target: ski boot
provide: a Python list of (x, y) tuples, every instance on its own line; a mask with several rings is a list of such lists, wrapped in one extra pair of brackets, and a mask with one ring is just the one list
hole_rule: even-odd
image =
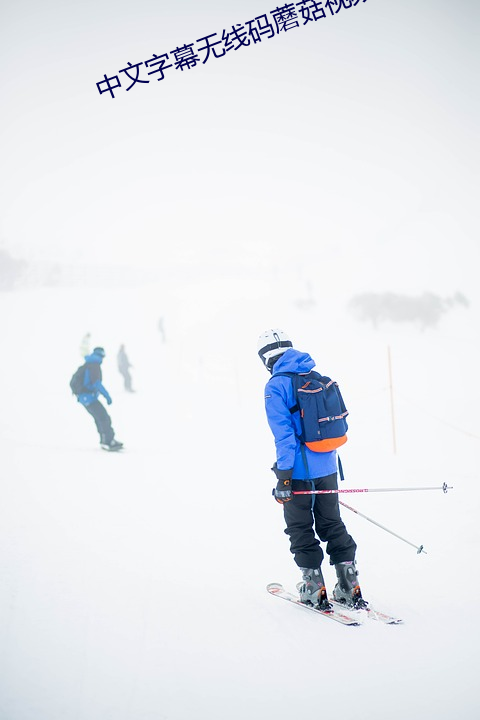
[(363, 599), (360, 587), (357, 579), (358, 573), (355, 561), (347, 561), (335, 565), (336, 572), (338, 581), (333, 591), (333, 597), (336, 601), (345, 605), (346, 607), (356, 609), (365, 609), (368, 603)]
[(107, 443), (101, 443), (101, 447), (105, 450), (110, 451), (117, 451), (122, 449), (124, 444), (114, 439)]
[(330, 611), (332, 607), (328, 600), (327, 593), (325, 586), (324, 579), (320, 568), (316, 569), (300, 568), (302, 572), (303, 582), (297, 584), (297, 589), (299, 592), (301, 602), (307, 604), (312, 605), (323, 611)]

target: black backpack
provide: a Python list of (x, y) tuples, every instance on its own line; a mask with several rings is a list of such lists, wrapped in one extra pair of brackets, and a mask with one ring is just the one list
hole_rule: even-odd
[(74, 395), (79, 395), (83, 392), (86, 392), (86, 389), (84, 385), (86, 366), (86, 364), (84, 364), (78, 368), (73, 375), (70, 381), (70, 387)]

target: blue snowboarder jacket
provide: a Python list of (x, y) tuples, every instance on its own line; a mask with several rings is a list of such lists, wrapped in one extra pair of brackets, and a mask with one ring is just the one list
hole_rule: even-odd
[(106, 400), (109, 405), (112, 401), (110, 396), (102, 383), (102, 374), (101, 370), (102, 356), (93, 353), (85, 357), (86, 368), (84, 378), (84, 387), (89, 391), (80, 394), (77, 399), (82, 405), (87, 406), (97, 400), (100, 393)]
[(307, 464), (306, 468), (299, 438), (301, 431), (300, 415), (299, 410), (291, 414), (289, 409), (295, 407), (296, 401), (291, 378), (283, 376), (278, 377), (278, 373), (287, 372), (302, 374), (307, 373), (315, 367), (315, 363), (309, 354), (289, 348), (281, 356), (274, 365), (272, 376), (265, 388), (265, 403), (267, 419), (275, 439), (278, 469), (283, 470), (293, 469), (293, 479), (304, 480), (322, 477), (335, 473), (337, 469), (336, 451), (322, 452), (314, 452), (303, 446)]

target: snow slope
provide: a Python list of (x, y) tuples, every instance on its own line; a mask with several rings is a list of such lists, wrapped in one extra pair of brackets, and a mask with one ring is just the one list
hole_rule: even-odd
[[(0, 522), (0, 719), (5, 720), (204, 720), (355, 716), (358, 720), (474, 718), (480, 709), (476, 687), (480, 577), (477, 571), (478, 453), (477, 310), (457, 311), (443, 319), (437, 330), (422, 332), (411, 326), (374, 329), (355, 323), (341, 306), (325, 320), (314, 308), (298, 308), (292, 296), (281, 302), (257, 278), (239, 277), (178, 283), (120, 290), (40, 289), (0, 295), (3, 346), (1, 382), (0, 449), (2, 460)], [(289, 554), (280, 507), (271, 499), (273, 444), (263, 411), (263, 387), (267, 377), (255, 353), (256, 337), (266, 326), (284, 326), (299, 348), (311, 352), (321, 370), (338, 378), (350, 409), (350, 441), (342, 453), (347, 488), (454, 485), (446, 496), (441, 491), (347, 495), (346, 502), (428, 551), (424, 555), (345, 509), (342, 514), (357, 542), (362, 588), (369, 601), (406, 618), (403, 626), (389, 627), (371, 622), (359, 628), (345, 628), (269, 597), (264, 588), (270, 580), (293, 589), (300, 576)], [(92, 420), (69, 394), (68, 379), (80, 361), (78, 346), (86, 330), (107, 349), (103, 379), (113, 398), (111, 413), (118, 438), (126, 444), (125, 453), (112, 455), (100, 451)], [(114, 355), (122, 341), (133, 363), (134, 395), (124, 394)], [(393, 455), (386, 347), (392, 352), (398, 452)], [(156, 324), (164, 315), (168, 342), (163, 343)], [(334, 570), (325, 566), (327, 584), (333, 586)]]

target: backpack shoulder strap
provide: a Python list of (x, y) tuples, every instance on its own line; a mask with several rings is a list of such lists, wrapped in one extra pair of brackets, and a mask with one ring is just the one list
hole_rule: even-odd
[[(295, 400), (297, 397), (297, 391), (298, 379), (299, 375), (297, 373), (289, 372), (279, 372), (274, 375), (274, 377), (285, 376), (283, 377), (288, 377), (291, 379)], [(295, 405), (289, 408), (289, 413), (293, 414), (299, 410), (298, 402), (295, 402)]]

